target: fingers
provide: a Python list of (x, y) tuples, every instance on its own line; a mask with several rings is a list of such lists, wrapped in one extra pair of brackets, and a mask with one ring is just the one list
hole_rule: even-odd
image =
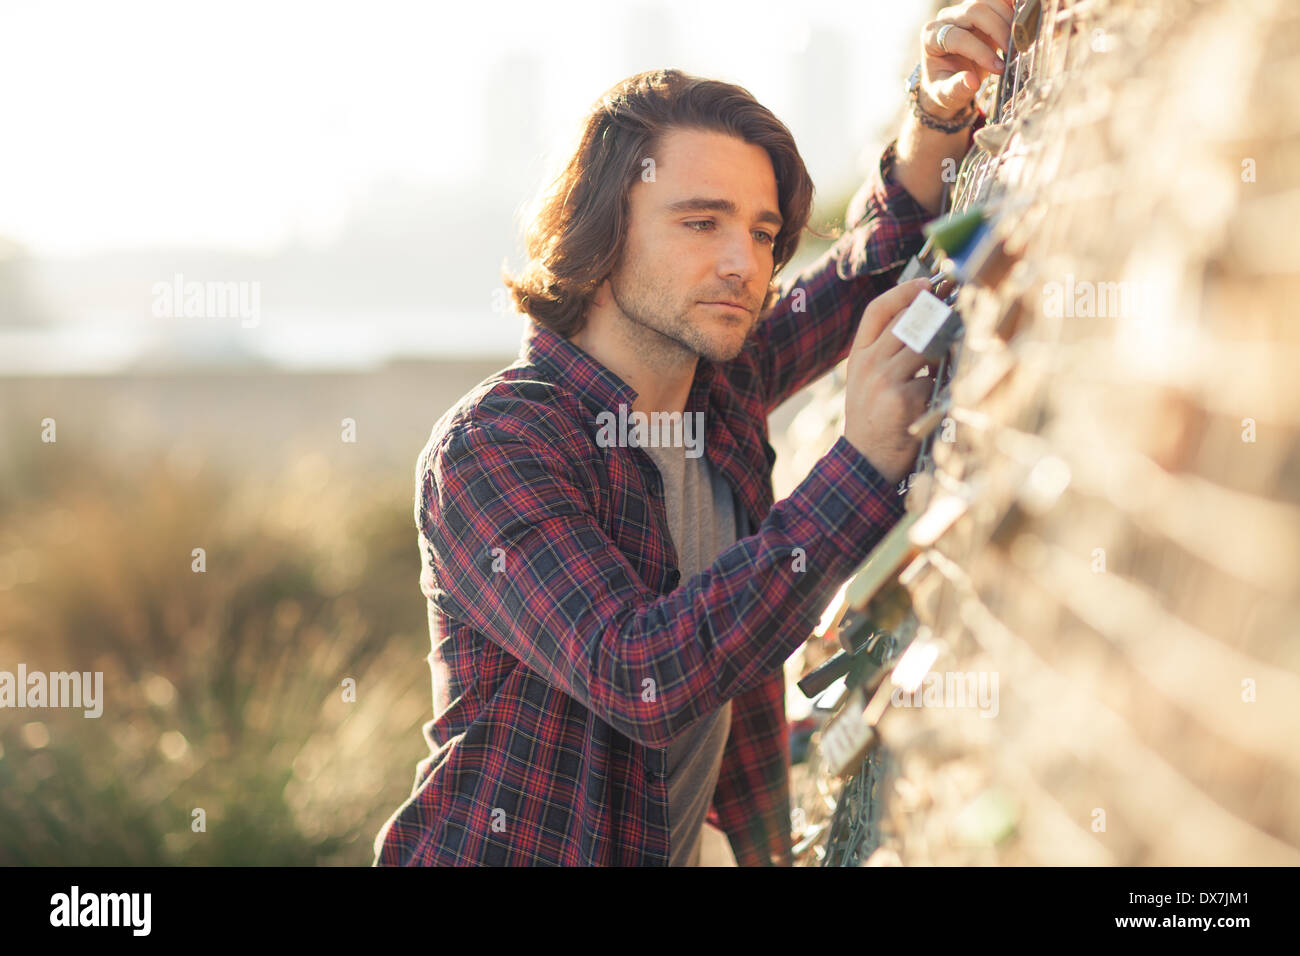
[(955, 21), (960, 26), (972, 26), (995, 40), (1000, 48), (1004, 44), (1010, 33), (1014, 17), (1012, 4), (1006, 0), (979, 0), (979, 2), (967, 3), (964, 12), (968, 17), (965, 21), (959, 16)]
[[(890, 382), (904, 382), (914, 377), (919, 370), (933, 362), (905, 345), (894, 336), (890, 335), (900, 347), (883, 363), (882, 376)], [(927, 390), (933, 386), (933, 378), (928, 376), (916, 381), (926, 383)]]
[[(937, 19), (926, 26), (923, 35), (924, 51), (934, 57), (954, 56), (963, 57), (983, 70), (996, 73), (1001, 72), (1004, 63), (997, 55), (998, 50), (1004, 50), (1011, 30), (1011, 15), (1000, 1), (984, 0), (961, 7), (941, 10)], [(945, 34), (944, 47), (939, 47), (938, 36), (945, 25), (953, 25)]]
[(867, 306), (861, 319), (850, 351), (866, 348), (887, 338), (897, 340), (894, 336), (884, 337), (882, 333), (900, 311), (908, 306), (922, 290), (928, 288), (928, 279), (920, 278), (897, 286), (876, 297)]
[(927, 31), (926, 52), (936, 57), (955, 56), (964, 58), (983, 70), (999, 74), (1003, 70), (1002, 62), (996, 55), (995, 50), (981, 40), (971, 31), (970, 26), (954, 25), (945, 35), (944, 47), (939, 47), (938, 34), (947, 24), (936, 22), (935, 26)]
[(915, 417), (919, 417), (928, 408), (933, 389), (933, 380), (928, 378), (913, 379), (900, 388), (915, 411)]
[(925, 415), (928, 408), (931, 393), (927, 380), (918, 379), (903, 385), (896, 386), (895, 390), (901, 399), (903, 405), (905, 420), (902, 424), (900, 437), (907, 436), (911, 438), (910, 444), (914, 450), (919, 447), (920, 437), (912, 437), (907, 430), (910, 425)]

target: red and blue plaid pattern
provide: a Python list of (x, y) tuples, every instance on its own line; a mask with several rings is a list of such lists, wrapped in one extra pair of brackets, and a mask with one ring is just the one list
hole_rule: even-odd
[(789, 746), (782, 665), (808, 636), (839, 586), (903, 512), (903, 498), (843, 436), (788, 498), (774, 504), (767, 416), (778, 404), (844, 360), (866, 303), (892, 285), (907, 255), (917, 249), (926, 212), (893, 180), (893, 144), (849, 207), (846, 232), (817, 262), (781, 285), (781, 296), (733, 362), (700, 361), (685, 410), (705, 412), (704, 452), (731, 484), (754, 532), (723, 551), (708, 570), (680, 583), (656, 466), (642, 448), (598, 446), (598, 413), (632, 407), (636, 395), (620, 378), (557, 334), (533, 325), (514, 364), (481, 383), (438, 421), (417, 465), (416, 518), (431, 632), (434, 719), (423, 726), (431, 754), (418, 764), (412, 793), (376, 838), (376, 865), (665, 865), (670, 854), (664, 747), (683, 729), (732, 698), (734, 715), (708, 820), (727, 834), (739, 865), (790, 865)]

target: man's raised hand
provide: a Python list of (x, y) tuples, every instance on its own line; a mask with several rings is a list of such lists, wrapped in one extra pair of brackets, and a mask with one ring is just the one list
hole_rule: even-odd
[[(1001, 73), (1004, 61), (998, 57), (998, 51), (1004, 52), (1010, 35), (1013, 12), (1012, 0), (969, 0), (963, 3), (941, 9), (921, 30), (921, 91), (923, 109), (941, 116), (954, 116), (963, 111), (973, 98), (981, 82), (991, 73)], [(939, 42), (940, 31), (944, 31), (942, 47)]]
[(886, 331), (899, 314), (928, 286), (928, 279), (922, 278), (897, 286), (878, 296), (868, 305), (861, 320), (847, 361), (846, 375), (844, 435), (867, 459), (879, 473), (895, 484), (910, 472), (919, 451), (920, 441), (907, 434), (907, 427), (925, 411), (934, 383), (931, 377), (914, 378), (916, 374), (928, 361)]

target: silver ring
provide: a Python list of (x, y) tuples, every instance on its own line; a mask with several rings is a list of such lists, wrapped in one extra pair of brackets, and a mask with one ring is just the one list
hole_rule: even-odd
[(936, 40), (938, 47), (946, 54), (951, 53), (946, 46), (945, 42), (947, 33), (953, 28), (954, 24), (944, 24), (937, 33)]

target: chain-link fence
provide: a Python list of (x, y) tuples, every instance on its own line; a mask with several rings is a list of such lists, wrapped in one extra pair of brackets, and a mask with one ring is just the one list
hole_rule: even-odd
[[(1287, 2), (1018, 0), (1017, 21), (1029, 27), (950, 193), (952, 211), (979, 210), (987, 229), (960, 265), (955, 305), (963, 326), (937, 382), (929, 439), (908, 490), (908, 527), (880, 547), (851, 583), (840, 639), (856, 626), (897, 648), (833, 686), (836, 711), (813, 739), (808, 763), (795, 769), (795, 840), (799, 864), (1300, 864), (1300, 330), (1287, 313), (1297, 291), (1300, 121), (1291, 90), (1300, 75), (1300, 7)], [(813, 445), (840, 429), (843, 375), (837, 370), (794, 426)], [(808, 668), (826, 658), (825, 641), (813, 638), (802, 659)]]

